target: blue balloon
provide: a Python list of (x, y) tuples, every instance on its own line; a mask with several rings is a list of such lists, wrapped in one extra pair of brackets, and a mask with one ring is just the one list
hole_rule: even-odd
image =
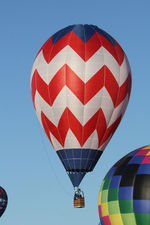
[(7, 206), (8, 200), (7, 194), (5, 190), (1, 187), (0, 188), (0, 218), (2, 216)]

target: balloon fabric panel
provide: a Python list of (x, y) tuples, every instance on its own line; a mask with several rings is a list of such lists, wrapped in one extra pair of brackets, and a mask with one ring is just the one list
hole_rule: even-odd
[(150, 224), (150, 161), (149, 163), (150, 146), (146, 146), (136, 150), (130, 153), (123, 158), (114, 165), (109, 171), (105, 177), (101, 186), (99, 196), (99, 214), (102, 225), (109, 225), (107, 224), (113, 225), (117, 224), (130, 225), (130, 224), (135, 225), (142, 225), (142, 224), (146, 225)]

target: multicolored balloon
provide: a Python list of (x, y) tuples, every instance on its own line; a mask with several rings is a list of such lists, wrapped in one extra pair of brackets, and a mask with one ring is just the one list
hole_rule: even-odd
[(6, 191), (1, 187), (0, 188), (0, 218), (2, 216), (7, 206), (8, 199)]
[(103, 151), (114, 133), (120, 122), (127, 106), (130, 94), (131, 86), (131, 73), (129, 64), (126, 56), (124, 52), (117, 42), (107, 33), (96, 26), (92, 25), (71, 25), (59, 31), (49, 38), (40, 50), (35, 59), (32, 70), (31, 77), (31, 88), (33, 104), (38, 118), (53, 147), (56, 151), (66, 170), (71, 180), (74, 187), (78, 187), (85, 174), (93, 170)]
[(99, 198), (99, 213), (101, 224), (104, 225), (149, 225), (150, 223), (150, 145), (143, 147), (138, 149), (128, 154), (116, 163), (109, 171), (105, 177), (103, 181), (100, 189)]

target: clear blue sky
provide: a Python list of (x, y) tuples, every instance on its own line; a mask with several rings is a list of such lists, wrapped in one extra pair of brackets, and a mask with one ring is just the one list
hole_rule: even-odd
[[(28, 0), (24, 1), (14, 0), (13, 1), (3, 0), (0, 5), (0, 106), (0, 173), (0, 184), (7, 191), (9, 200), (8, 207), (5, 213), (1, 219), (1, 224), (7, 225), (96, 225), (99, 223), (98, 208), (98, 194), (101, 182), (106, 173), (116, 161), (129, 152), (144, 145), (150, 144), (150, 55), (150, 0), (144, 0), (140, 1), (134, 0), (128, 0), (124, 1), (116, 0), (95, 0), (91, 1), (87, 0), (57, 0), (53, 1), (49, 0)], [(53, 33), (66, 26), (78, 23), (95, 24), (106, 31), (118, 41), (128, 56), (132, 71), (132, 77), (133, 83), (130, 101), (125, 115), (121, 123), (93, 172), (85, 177), (81, 185), (86, 197), (86, 205), (85, 209), (73, 209), (73, 189), (70, 181), (43, 131), (36, 117), (32, 103), (30, 91), (30, 75), (33, 62), (36, 54), (41, 46)]]

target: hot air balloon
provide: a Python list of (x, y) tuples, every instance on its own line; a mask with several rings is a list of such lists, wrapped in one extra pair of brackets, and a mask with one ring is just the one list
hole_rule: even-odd
[(1, 187), (0, 188), (0, 217), (1, 217), (5, 210), (7, 206), (8, 199), (6, 191)]
[(122, 225), (150, 225), (150, 145), (135, 150), (128, 154), (116, 163), (109, 171), (105, 177), (103, 181), (100, 189), (99, 198), (99, 212), (100, 220), (102, 225), (117, 225), (115, 224)]
[(94, 25), (71, 25), (59, 31), (50, 37), (42, 47), (36, 57), (33, 66), (31, 76), (31, 90), (34, 107), (38, 118), (47, 136), (65, 168), (74, 187), (78, 187), (83, 178), (87, 172), (91, 172), (94, 168), (103, 151), (117, 128), (122, 118), (128, 103), (131, 87), (131, 73), (129, 64), (126, 55), (118, 43), (106, 32)]

